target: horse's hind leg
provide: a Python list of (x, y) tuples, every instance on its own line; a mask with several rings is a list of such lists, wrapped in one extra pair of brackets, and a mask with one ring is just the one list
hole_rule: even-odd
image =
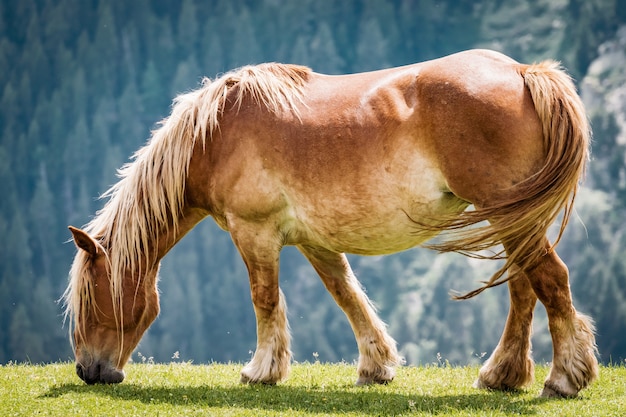
[(298, 248), (311, 263), (320, 276), (325, 286), (345, 313), (349, 320), (356, 337), (359, 353), (357, 386), (374, 383), (385, 383), (393, 380), (395, 373), (395, 367), (402, 362), (398, 355), (395, 341), (388, 335), (385, 324), (380, 320), (365, 293), (353, 273), (344, 254), (335, 253), (321, 248), (316, 248), (299, 246)]
[(597, 377), (598, 371), (598, 363), (596, 357), (596, 349), (593, 325), (590, 318), (577, 312), (573, 306), (570, 290), (568, 269), (558, 256), (554, 250), (549, 250), (535, 267), (525, 272), (536, 295), (546, 308), (553, 345), (553, 356), (552, 367), (544, 385), (542, 396), (547, 397), (559, 396), (564, 397), (573, 397)]
[(482, 367), (474, 386), (480, 388), (487, 388), (501, 390), (519, 389), (532, 382), (534, 373), (534, 365), (531, 355), (531, 333), (533, 314), (537, 298), (526, 276), (522, 274), (508, 282), (511, 303), (505, 328), (499, 343), (490, 357)]
[(257, 383), (274, 384), (288, 376), (291, 358), (290, 343), (290, 337), (286, 314), (286, 306), (283, 295), (279, 288), (279, 278), (278, 280), (280, 246), (276, 245), (277, 240), (270, 233), (266, 237), (262, 230), (239, 228), (235, 231), (231, 230), (232, 237), (243, 258), (249, 273), (251, 293), (257, 324), (257, 346), (253, 358), (241, 371), (241, 383)]

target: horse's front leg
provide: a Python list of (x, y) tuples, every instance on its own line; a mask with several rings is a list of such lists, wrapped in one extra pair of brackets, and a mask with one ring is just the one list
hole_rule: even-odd
[(474, 386), (478, 388), (487, 388), (499, 390), (509, 390), (522, 388), (533, 381), (534, 371), (534, 365), (531, 355), (531, 334), (533, 314), (537, 298), (526, 276), (522, 274), (508, 282), (510, 298), (510, 309), (504, 331), (498, 344), (491, 356), (482, 367)]
[(233, 239), (243, 258), (249, 273), (251, 293), (257, 324), (257, 346), (253, 358), (241, 371), (241, 383), (257, 383), (274, 384), (286, 378), (289, 373), (291, 356), (290, 345), (290, 337), (286, 314), (286, 306), (282, 292), (279, 287), (279, 259), (280, 247), (277, 240), (271, 233), (265, 234), (260, 230), (240, 228), (236, 231), (230, 231)]
[(384, 323), (380, 320), (365, 293), (353, 273), (344, 254), (332, 252), (325, 249), (305, 246), (298, 246), (298, 248), (311, 263), (320, 276), (325, 286), (345, 313), (348, 318), (356, 337), (359, 352), (357, 385), (364, 385), (374, 383), (386, 383), (393, 380), (395, 373), (395, 367), (402, 362), (397, 352), (396, 343), (388, 334)]

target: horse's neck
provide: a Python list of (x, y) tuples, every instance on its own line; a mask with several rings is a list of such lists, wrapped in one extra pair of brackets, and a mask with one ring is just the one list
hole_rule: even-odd
[(161, 233), (155, 241), (158, 242), (157, 255), (157, 260), (162, 259), (178, 242), (188, 232), (208, 214), (203, 210), (191, 208), (183, 208), (175, 228), (171, 226), (162, 231)]

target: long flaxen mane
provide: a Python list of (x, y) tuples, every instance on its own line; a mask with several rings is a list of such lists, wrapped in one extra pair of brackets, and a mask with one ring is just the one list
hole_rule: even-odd
[[(144, 249), (155, 243), (156, 237), (161, 231), (178, 227), (178, 219), (184, 202), (185, 184), (189, 165), (195, 145), (199, 139), (204, 144), (219, 127), (220, 116), (227, 105), (231, 105), (236, 110), (246, 97), (273, 112), (286, 110), (298, 115), (297, 104), (302, 102), (302, 92), (311, 70), (307, 67), (270, 63), (256, 66), (248, 66), (232, 71), (213, 81), (204, 78), (201, 88), (174, 98), (171, 115), (163, 120), (146, 145), (134, 154), (131, 162), (123, 166), (118, 173), (120, 180), (103, 194), (102, 198), (108, 198), (107, 203), (83, 229), (103, 247), (108, 260), (110, 269), (110, 288), (118, 330), (123, 327), (122, 302), (124, 297), (122, 281), (126, 270), (133, 271), (140, 279), (142, 270), (146, 270), (156, 261), (147, 256)], [(80, 249), (71, 266), (69, 284), (63, 296), (65, 307), (65, 318), (70, 320), (70, 335), (82, 314), (95, 309), (93, 291), (89, 269), (89, 255)], [(78, 328), (78, 337), (83, 337), (84, 329)]]

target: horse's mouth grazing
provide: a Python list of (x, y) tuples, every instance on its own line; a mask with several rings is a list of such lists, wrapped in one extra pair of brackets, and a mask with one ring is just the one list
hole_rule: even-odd
[(89, 366), (85, 366), (81, 364), (76, 364), (76, 374), (86, 383), (90, 385), (99, 383), (102, 384), (113, 384), (122, 382), (126, 376), (122, 370), (115, 369), (111, 364), (98, 361)]

